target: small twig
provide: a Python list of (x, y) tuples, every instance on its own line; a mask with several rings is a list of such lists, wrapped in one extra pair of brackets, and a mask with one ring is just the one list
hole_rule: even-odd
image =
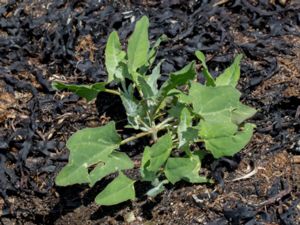
[(256, 174), (258, 171), (258, 167), (255, 166), (253, 170), (250, 172), (240, 177), (233, 179), (232, 182), (240, 180), (248, 179), (249, 178)]
[(221, 0), (217, 2), (212, 6), (214, 7), (225, 4), (226, 3), (230, 1), (231, 0)]
[(300, 164), (300, 155), (295, 155), (294, 157), (293, 155), (293, 160), (291, 161), (295, 164)]
[(262, 207), (272, 204), (279, 201), (285, 196), (289, 194), (292, 190), (292, 189), (290, 186), (289, 188), (278, 193), (276, 196), (272, 197), (269, 199), (260, 203), (252, 205), (255, 207), (260, 207), (258, 208)]

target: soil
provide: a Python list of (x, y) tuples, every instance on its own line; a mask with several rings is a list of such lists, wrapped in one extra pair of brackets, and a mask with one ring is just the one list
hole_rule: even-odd
[[(39, 1), (33, 0), (15, 1), (0, 1), (0, 179), (0, 223), (5, 225), (22, 224), (31, 225), (40, 224), (71, 225), (82, 224), (142, 224), (146, 225), (167, 224), (207, 224), (211, 225), (240, 224), (274, 224), (295, 225), (300, 224), (300, 6), (299, 0), (282, 1), (252, 0), (188, 0), (106, 1), (90, 0), (80, 1), (46, 0)], [(215, 160), (208, 158), (202, 165), (204, 172), (215, 180), (215, 184), (190, 184), (183, 182), (167, 187), (167, 191), (153, 199), (145, 197), (146, 184), (136, 182), (137, 199), (114, 206), (107, 207), (95, 205), (93, 199), (111, 178), (99, 182), (91, 189), (83, 185), (57, 187), (54, 183), (55, 176), (67, 162), (68, 151), (64, 144), (70, 135), (81, 128), (101, 126), (113, 118), (121, 124), (124, 119), (119, 99), (99, 95), (96, 101), (89, 103), (69, 92), (55, 92), (51, 87), (51, 81), (56, 80), (81, 84), (104, 81), (107, 76), (103, 61), (103, 53), (108, 35), (114, 29), (119, 31), (121, 42), (125, 43), (134, 26), (134, 22), (144, 14), (150, 18), (150, 39), (154, 42), (162, 33), (170, 37), (160, 48), (158, 59), (166, 58), (162, 66), (163, 80), (172, 71), (178, 70), (188, 62), (195, 59), (194, 50), (202, 50), (208, 57), (208, 66), (215, 77), (230, 64), (237, 53), (245, 54), (241, 65), (241, 79), (238, 87), (242, 94), (242, 102), (258, 109), (258, 113), (250, 120), (258, 126), (251, 141), (238, 155)], [(142, 148), (147, 139), (122, 149), (138, 162), (141, 156)], [(138, 170), (129, 172), (129, 176), (136, 176)], [(204, 80), (199, 72), (199, 82)]]

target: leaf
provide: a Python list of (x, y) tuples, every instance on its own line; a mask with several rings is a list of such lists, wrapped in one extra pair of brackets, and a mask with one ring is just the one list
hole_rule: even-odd
[(193, 156), (191, 157), (183, 158), (181, 157), (169, 158), (166, 164), (164, 171), (166, 176), (169, 181), (173, 184), (181, 180), (183, 180), (187, 181), (191, 183), (201, 183), (206, 182), (209, 180), (207, 178), (199, 175), (199, 171), (201, 166), (201, 162), (197, 156)]
[(213, 77), (210, 73), (206, 64), (206, 62), (205, 55), (200, 51), (196, 51), (195, 54), (197, 58), (201, 61), (203, 68), (203, 74), (206, 80), (206, 85), (209, 86), (216, 86), (215, 83), (215, 81)]
[(110, 174), (120, 170), (133, 169), (134, 165), (132, 161), (125, 153), (121, 152), (114, 151), (109, 155), (107, 161), (106, 159), (104, 163), (100, 163), (89, 173), (90, 179), (90, 186), (92, 186), (98, 181)]
[(106, 68), (108, 72), (108, 83), (114, 80), (117, 69), (119, 64), (125, 57), (126, 54), (123, 50), (122, 52), (121, 45), (119, 40), (118, 33), (115, 31), (113, 31), (109, 36), (106, 46), (105, 53), (105, 62)]
[[(243, 105), (239, 102), (240, 94), (233, 86), (223, 86), (209, 87), (194, 83), (193, 83), (190, 90), (189, 96), (193, 106), (194, 112), (200, 115), (202, 118), (199, 125), (199, 134), (201, 138), (204, 141), (206, 149), (212, 153), (215, 158), (218, 158), (224, 156), (231, 156), (241, 150), (249, 141), (252, 135), (253, 129), (253, 125), (248, 124), (244, 128), (240, 125), (243, 121), (251, 116), (255, 111)], [(243, 115), (242, 110), (246, 110)], [(243, 131), (239, 130), (243, 128)]]
[(97, 195), (95, 200), (97, 204), (102, 205), (113, 205), (129, 200), (133, 200), (135, 199), (134, 180), (132, 180), (127, 177), (121, 172), (120, 172), (117, 178), (116, 178), (110, 183), (106, 186), (104, 190)]
[(77, 183), (85, 183), (89, 181), (88, 177), (86, 176), (88, 172), (88, 168), (92, 165), (102, 162), (105, 162), (114, 149), (118, 148), (121, 141), (120, 137), (116, 131), (114, 122), (111, 122), (106, 125), (101, 127), (95, 128), (86, 128), (76, 132), (68, 139), (67, 146), (70, 151), (69, 162), (66, 167), (60, 172), (56, 178), (56, 184), (62, 186), (70, 185)]
[(248, 123), (243, 127), (243, 131), (239, 131), (235, 134), (228, 136), (212, 138), (208, 138), (204, 140), (206, 149), (210, 151), (216, 159), (225, 156), (232, 156), (246, 146), (251, 139), (255, 125)]
[(196, 74), (194, 66), (196, 64), (193, 62), (189, 63), (189, 64), (179, 71), (172, 73), (171, 73), (169, 78), (162, 86), (160, 90), (160, 95), (162, 98), (166, 97), (169, 92), (169, 91), (185, 84), (189, 81), (194, 79)]
[(158, 46), (159, 48), (160, 43), (167, 40), (168, 39), (166, 35), (162, 34), (164, 35), (162, 35), (158, 38), (153, 46), (150, 50), (148, 54), (148, 63), (150, 67), (154, 62), (156, 57)]
[(69, 163), (64, 167), (63, 167), (56, 177), (55, 180), (56, 185), (63, 186), (71, 185), (76, 184), (90, 183), (87, 167), (84, 165), (78, 165)]
[(236, 133), (238, 129), (238, 126), (232, 122), (231, 115), (231, 110), (229, 109), (225, 110), (225, 109), (222, 111), (218, 111), (214, 113), (206, 114), (203, 120), (200, 121), (199, 128), (199, 133), (202, 139), (208, 139), (213, 138), (230, 136)]
[(154, 94), (152, 89), (148, 82), (146, 81), (145, 77), (140, 75), (137, 79), (138, 79), (138, 83), (141, 90), (142, 90), (143, 96), (144, 99), (148, 99), (152, 97)]
[(54, 81), (52, 84), (53, 89), (57, 90), (61, 90), (66, 89), (78, 95), (79, 96), (87, 99), (87, 101), (90, 101), (96, 98), (98, 93), (105, 90), (105, 85), (108, 83), (104, 82), (96, 83), (92, 85), (81, 85), (69, 84), (65, 84), (60, 82)]
[(132, 73), (136, 72), (136, 70), (147, 63), (148, 59), (149, 42), (148, 37), (148, 32), (149, 22), (147, 17), (145, 16), (144, 16), (136, 23), (134, 31), (130, 38), (129, 37), (127, 53), (128, 57), (128, 64), (129, 72)]
[[(164, 180), (156, 183), (155, 183), (154, 187), (149, 190), (148, 190), (146, 194), (151, 197), (155, 197), (159, 194), (163, 192), (165, 189), (164, 184), (170, 183), (169, 182), (168, 180)], [(153, 181), (152, 183), (154, 183)]]
[(232, 111), (232, 122), (234, 122), (236, 124), (240, 124), (247, 119), (253, 116), (256, 112), (256, 110), (255, 109), (245, 105), (241, 104), (237, 107), (237, 108)]
[[(189, 141), (192, 141), (186, 139), (187, 136), (183, 134), (188, 130), (188, 128), (192, 126), (192, 120), (193, 118), (191, 114), (187, 108), (183, 108), (181, 112), (179, 125), (178, 126), (177, 132), (178, 134), (179, 144), (178, 148), (182, 148), (184, 146), (189, 145)], [(196, 136), (197, 138), (197, 135)]]
[(216, 86), (223, 86), (230, 85), (234, 87), (238, 84), (238, 81), (240, 77), (240, 62), (242, 58), (242, 55), (240, 54), (236, 56), (232, 65), (226, 69), (225, 70), (222, 74), (217, 77), (215, 82)]
[(205, 118), (206, 114), (215, 113), (218, 111), (223, 111), (229, 109), (234, 109), (240, 104), (239, 102), (240, 94), (238, 90), (231, 86), (226, 86), (208, 87), (195, 82), (193, 82), (190, 89), (189, 96), (191, 102), (193, 106), (194, 112), (200, 115)]
[(147, 77), (147, 82), (150, 87), (154, 96), (155, 95), (158, 93), (158, 87), (157, 82), (160, 76), (161, 76), (160, 71), (161, 64), (163, 63), (163, 60), (161, 61), (156, 65), (152, 71), (151, 75)]
[(172, 148), (172, 137), (170, 133), (168, 133), (161, 137), (160, 137), (156, 143), (150, 147), (147, 146), (144, 151), (142, 159), (141, 174), (144, 180), (152, 181), (154, 176), (156, 173), (166, 161), (168, 158), (171, 152)]

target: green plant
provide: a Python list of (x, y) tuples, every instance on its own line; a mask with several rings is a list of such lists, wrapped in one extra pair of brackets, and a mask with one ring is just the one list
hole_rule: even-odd
[[(140, 171), (142, 180), (151, 182), (154, 187), (146, 193), (150, 196), (155, 196), (164, 190), (164, 185), (169, 182), (173, 184), (181, 180), (193, 183), (211, 182), (205, 177), (199, 175), (202, 160), (205, 154), (211, 154), (216, 158), (233, 155), (242, 149), (250, 140), (253, 132), (254, 124), (243, 123), (257, 111), (239, 102), (240, 92), (235, 88), (240, 76), (240, 65), (241, 55), (237, 56), (231, 66), (215, 79), (210, 74), (206, 65), (204, 53), (196, 51), (196, 57), (201, 61), (206, 82), (204, 85), (195, 82), (196, 73), (195, 68), (195, 61), (190, 63), (179, 71), (170, 74), (168, 79), (159, 87), (158, 82), (162, 61), (153, 67), (158, 46), (167, 37), (163, 36), (157, 40), (151, 48), (148, 38), (148, 17), (143, 17), (136, 24), (133, 34), (129, 37), (127, 52), (122, 50), (117, 32), (112, 32), (108, 39), (105, 52), (105, 63), (108, 74), (108, 81), (91, 85), (76, 85), (53, 82), (53, 87), (58, 90), (67, 89), (90, 101), (95, 98), (99, 92), (103, 91), (120, 96), (128, 118), (128, 124), (125, 128), (132, 128), (141, 132), (122, 140), (116, 129), (113, 121), (104, 126), (96, 128), (85, 128), (73, 134), (67, 142), (67, 147), (70, 151), (69, 162), (56, 177), (56, 184), (62, 186), (87, 183), (91, 186), (109, 174), (118, 173), (117, 177), (107, 185), (101, 193), (95, 199), (96, 203), (103, 205), (111, 205), (135, 198), (134, 181), (126, 176), (122, 171), (134, 168), (134, 164), (126, 154), (118, 150), (120, 146), (139, 138), (147, 136), (151, 137), (153, 145), (145, 147), (142, 158)], [(107, 84), (113, 80), (119, 84), (120, 88), (116, 90), (106, 88)]]

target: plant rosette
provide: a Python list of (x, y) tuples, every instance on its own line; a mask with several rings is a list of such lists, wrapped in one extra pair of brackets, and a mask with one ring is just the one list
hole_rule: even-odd
[[(240, 75), (240, 63), (242, 56), (238, 55), (234, 60), (233, 64), (215, 79), (209, 72), (204, 54), (200, 51), (195, 52), (196, 57), (200, 60), (206, 82), (202, 84), (195, 82), (196, 78), (195, 61), (190, 63), (180, 70), (170, 74), (167, 80), (159, 87), (160, 69), (163, 60), (154, 65), (157, 51), (161, 42), (167, 40), (166, 36), (162, 36), (150, 47), (148, 36), (149, 19), (145, 15), (137, 22), (134, 30), (128, 41), (128, 45), (126, 53), (122, 48), (117, 32), (115, 31), (110, 34), (105, 48), (105, 63), (108, 75), (107, 82), (103, 82), (87, 85), (66, 84), (58, 82), (52, 82), (55, 90), (68, 90), (90, 101), (96, 98), (99, 92), (107, 92), (119, 96), (126, 111), (128, 124), (123, 128), (132, 128), (140, 132), (122, 140), (115, 127), (116, 122), (112, 121), (102, 127), (82, 129), (74, 133), (68, 140), (66, 145), (70, 152), (68, 164), (64, 166), (55, 179), (57, 185), (62, 186), (87, 183), (91, 187), (100, 180), (113, 173), (119, 174), (96, 196), (96, 203), (102, 205), (112, 205), (129, 200), (135, 200), (135, 181), (126, 176), (124, 172), (135, 167), (132, 161), (125, 153), (120, 151), (120, 146), (142, 137), (149, 136), (153, 145), (145, 146), (142, 157), (140, 171), (142, 181), (151, 182), (153, 187), (146, 194), (150, 196), (155, 196), (164, 191), (166, 183), (174, 184), (181, 180), (192, 183), (212, 182), (207, 178), (200, 175), (201, 169), (201, 161), (206, 154), (212, 154), (214, 158), (233, 155), (243, 149), (251, 139), (255, 125), (244, 121), (254, 115), (256, 110), (240, 102), (240, 93), (236, 88)], [(111, 81), (117, 82), (119, 86), (117, 90), (106, 88)], [(176, 157), (173, 150), (177, 152)]]

